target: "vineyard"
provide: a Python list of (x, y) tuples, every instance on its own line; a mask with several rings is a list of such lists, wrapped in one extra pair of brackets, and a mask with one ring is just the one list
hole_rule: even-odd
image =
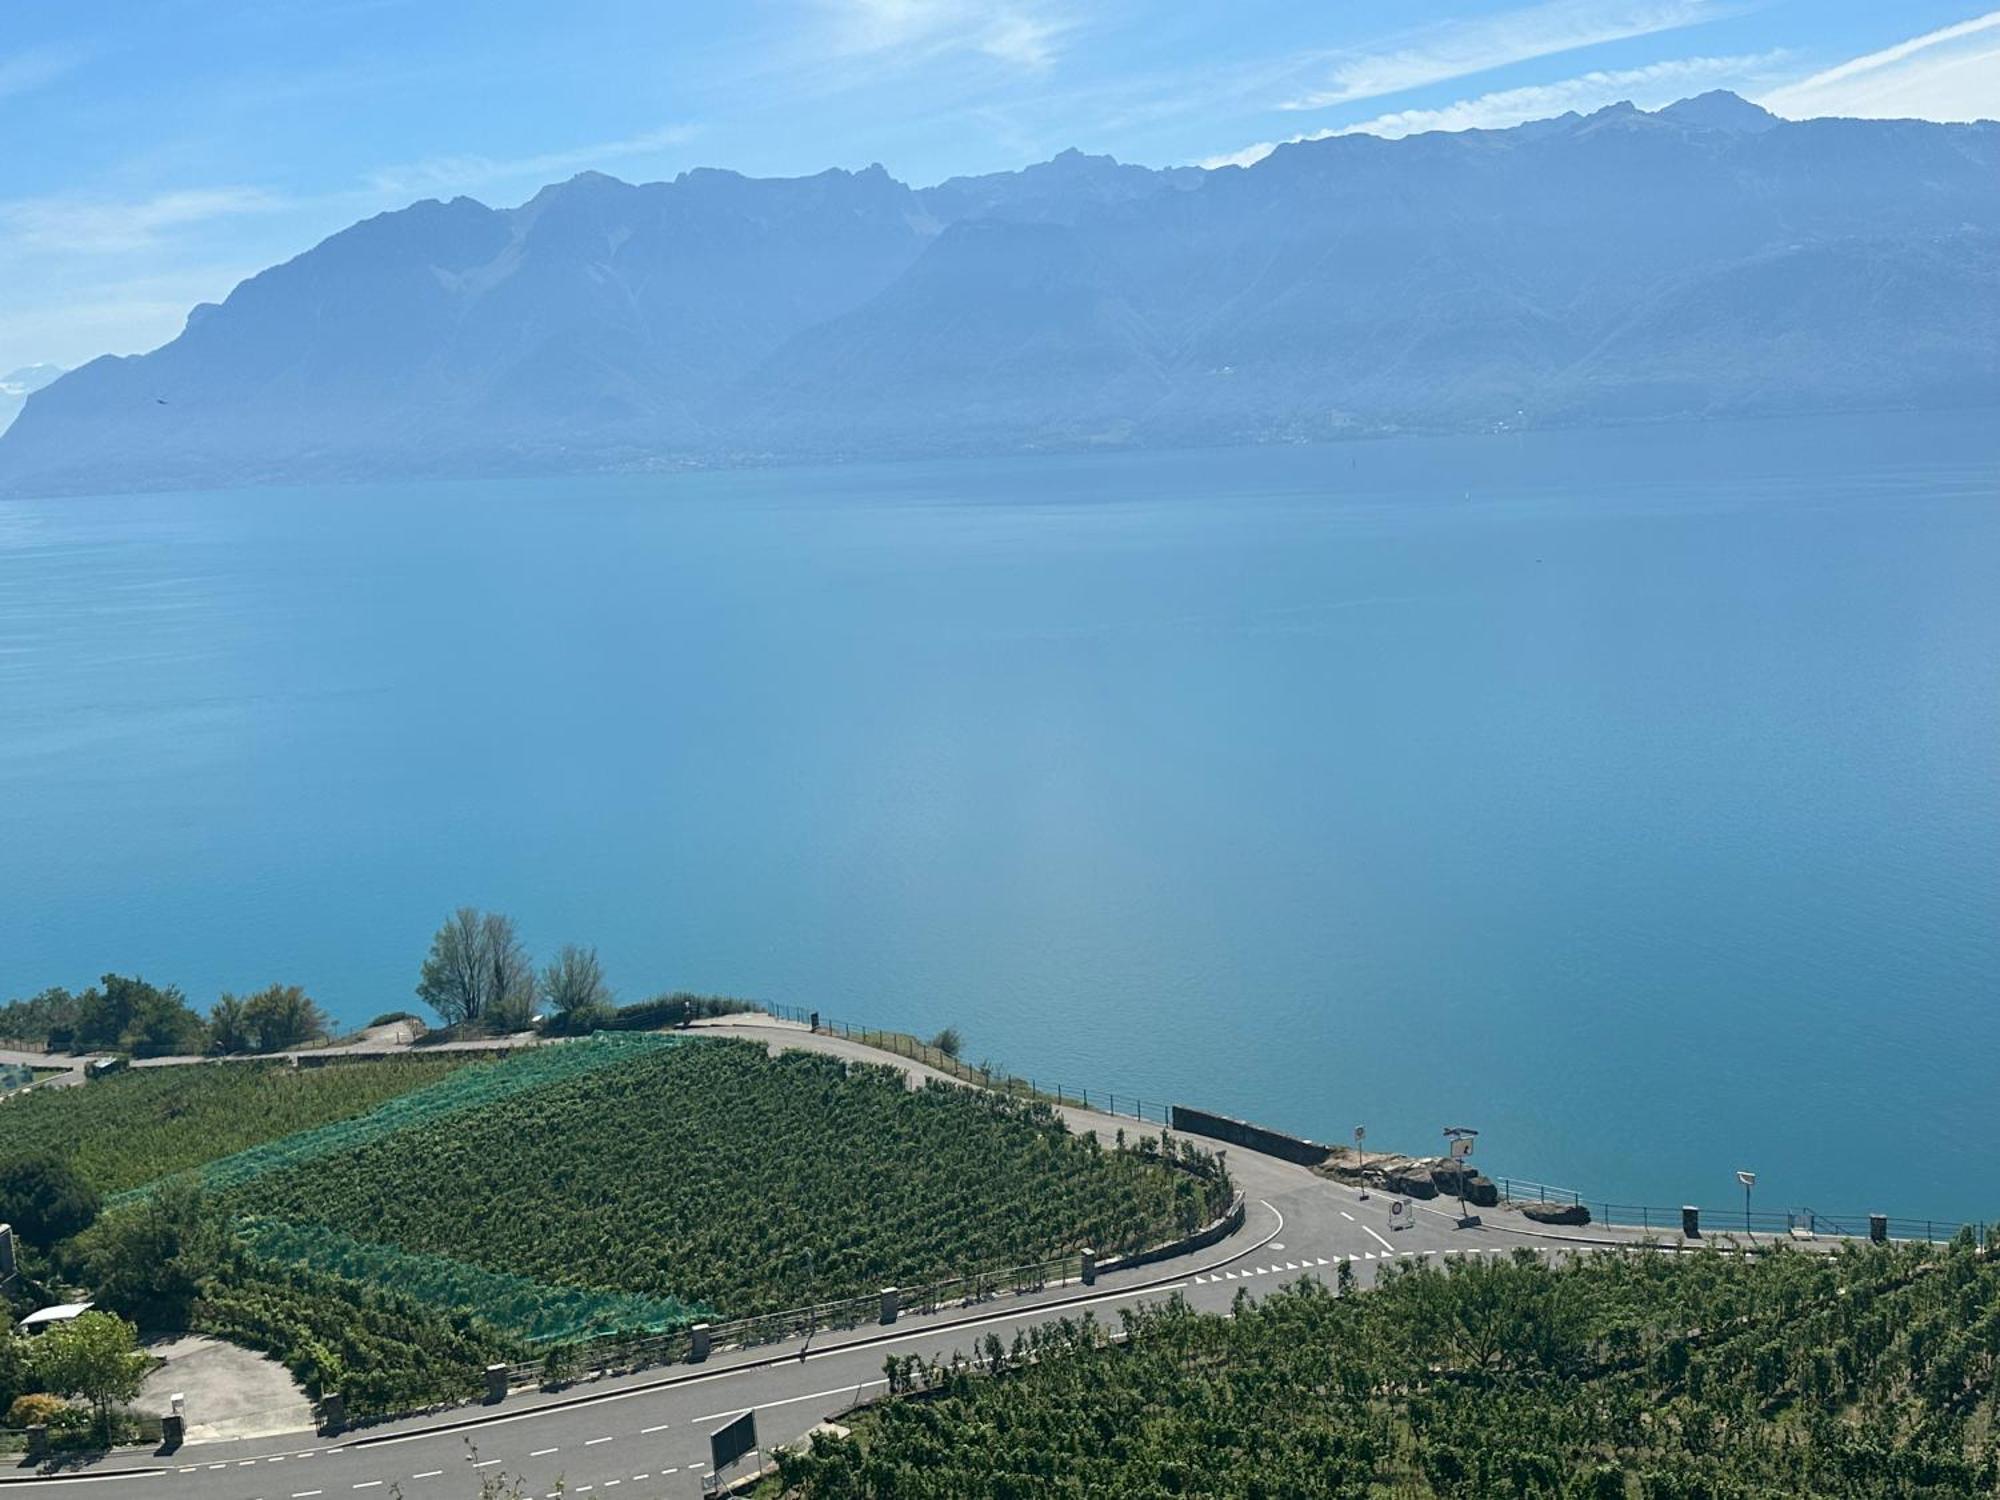
[(297, 1070), (279, 1063), (220, 1063), (130, 1070), (80, 1087), (38, 1089), (0, 1104), (0, 1151), (9, 1156), (51, 1152), (65, 1157), (100, 1193), (118, 1193), (266, 1142), (367, 1113), (389, 1100), (439, 1082), (466, 1064), (448, 1055), (347, 1063)]
[(1780, 1252), (1750, 1260), (1721, 1256), (1593, 1256), (1552, 1268), (1532, 1256), (1400, 1269), (1369, 1295), (1341, 1297), (1310, 1281), (1220, 1319), (1176, 1306), (1127, 1317), (1123, 1340), (1088, 1320), (1038, 1330), (1010, 1348), (990, 1339), (971, 1362), (925, 1368), (891, 1360), (892, 1397), (841, 1437), (782, 1460), (782, 1489), (810, 1500), (871, 1496), (1120, 1497), (1171, 1495), (1477, 1497), (1509, 1495), (1593, 1497), (1990, 1497), (2000, 1492), (1995, 1376), (2000, 1375), (2000, 1258), (1965, 1235), (1949, 1249), (1853, 1247), (1834, 1255)]
[(898, 1071), (794, 1051), (774, 1058), (755, 1043), (713, 1040), (632, 1051), (621, 1064), (513, 1096), (507, 1108), (466, 1111), (397, 1130), (354, 1148), (260, 1176), (225, 1195), (233, 1210), (292, 1225), (365, 1232), (372, 1242), (545, 1284), (692, 1303), (740, 1316), (1042, 1258), (1086, 1244), (1111, 1253), (1167, 1239), (1218, 1212), (1224, 1185), (1068, 1134), (1049, 1107), (939, 1084), (912, 1091)]

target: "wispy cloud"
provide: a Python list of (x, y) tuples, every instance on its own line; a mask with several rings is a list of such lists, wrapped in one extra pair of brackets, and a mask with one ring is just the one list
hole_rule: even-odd
[[(1656, 108), (1701, 87), (1765, 76), (1787, 56), (1782, 50), (1759, 54), (1673, 59), (1631, 69), (1593, 71), (1548, 83), (1497, 91), (1433, 108), (1391, 112), (1362, 121), (1294, 136), (1290, 142), (1321, 140), (1341, 135), (1370, 134), (1394, 139), (1421, 132), (1503, 128), (1572, 111), (1587, 112), (1628, 98), (1641, 108)], [(1264, 142), (1202, 160), (1202, 167), (1249, 166), (1269, 155), (1278, 143)]]
[(0, 57), (0, 98), (32, 92), (56, 80), (76, 67), (82, 59), (82, 54), (74, 48), (37, 47)]
[(17, 247), (73, 253), (108, 253), (143, 249), (156, 243), (166, 232), (222, 218), (279, 211), (288, 201), (253, 187), (223, 187), (165, 192), (133, 200), (63, 195), (0, 201), (0, 221)]
[(1066, 35), (1074, 29), (1074, 21), (1041, 4), (982, 4), (975, 0), (827, 0), (832, 23), (830, 44), (835, 53), (915, 63), (951, 53), (975, 53), (1026, 71), (1043, 71), (1055, 63)]
[(436, 156), (412, 163), (379, 168), (367, 175), (370, 191), (391, 197), (457, 191), (496, 182), (524, 179), (544, 180), (619, 161), (653, 155), (685, 145), (700, 132), (693, 124), (675, 124), (616, 140), (510, 158), (496, 158), (475, 154)]
[(1324, 83), (1306, 94), (1281, 102), (1281, 109), (1312, 110), (1392, 94), (1546, 56), (1686, 27), (1710, 19), (1717, 11), (1711, 0), (1547, 0), (1543, 3), (1474, 20), (1442, 22), (1397, 36), (1387, 48), (1335, 54), (1327, 69)]
[(1794, 118), (1826, 115), (1921, 118), (1950, 121), (2000, 117), (2000, 10), (1923, 34), (1856, 58), (1772, 90), (1759, 101), (1775, 113)]

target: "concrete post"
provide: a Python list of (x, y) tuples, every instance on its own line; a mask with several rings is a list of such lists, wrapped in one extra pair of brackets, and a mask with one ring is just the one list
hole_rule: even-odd
[(184, 1444), (185, 1418), (180, 1412), (170, 1412), (162, 1417), (162, 1447), (169, 1452), (178, 1450)]
[(1681, 1210), (1683, 1235), (1688, 1238), (1701, 1238), (1698, 1207), (1684, 1205)]
[(1879, 1244), (1887, 1243), (1888, 1238), (1887, 1216), (1883, 1214), (1870, 1214), (1869, 1219), (1869, 1238), (1871, 1242)]
[(884, 1325), (890, 1325), (896, 1323), (899, 1313), (899, 1289), (893, 1286), (882, 1288), (879, 1322)]
[(321, 1430), (324, 1435), (335, 1435), (345, 1430), (346, 1424), (344, 1397), (338, 1392), (325, 1392), (320, 1401)]
[(690, 1330), (691, 1343), (689, 1361), (698, 1363), (707, 1360), (711, 1351), (711, 1326), (705, 1322), (694, 1325)]
[(26, 1428), (27, 1458), (31, 1464), (46, 1460), (49, 1454), (48, 1430), (46, 1424), (33, 1424)]
[(484, 1398), (488, 1404), (496, 1404), (505, 1400), (508, 1388), (509, 1367), (505, 1364), (497, 1363), (487, 1365), (485, 1372), (486, 1393)]
[(1095, 1284), (1097, 1273), (1096, 1257), (1093, 1248), (1084, 1248), (1081, 1252), (1081, 1283), (1087, 1286)]

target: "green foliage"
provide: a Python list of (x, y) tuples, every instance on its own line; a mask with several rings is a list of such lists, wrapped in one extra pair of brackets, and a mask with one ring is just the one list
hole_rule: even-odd
[(510, 1336), (527, 1342), (572, 1341), (623, 1333), (666, 1332), (708, 1317), (710, 1311), (674, 1300), (540, 1284), (519, 1276), (483, 1269), (452, 1257), (416, 1254), (361, 1240), (322, 1226), (301, 1226), (252, 1217), (237, 1221), (236, 1230), (245, 1248), (259, 1260), (329, 1273), (362, 1285), (391, 1286), (412, 1302), (450, 1314), (469, 1313)]
[(158, 987), (136, 978), (105, 974), (99, 984), (77, 998), (72, 1033), (60, 1043), (52, 1033), (50, 1045), (66, 1045), (72, 1051), (113, 1049), (142, 1057), (197, 1054), (206, 1049), (207, 1028), (176, 986)]
[(1339, 1297), (1310, 1280), (1219, 1319), (1177, 1305), (1127, 1316), (1119, 1343), (1086, 1320), (1037, 1329), (1005, 1357), (983, 1354), (996, 1379), (973, 1379), (963, 1365), (893, 1370), (892, 1389), (916, 1394), (882, 1404), (846, 1439), (818, 1439), (810, 1453), (781, 1459), (786, 1490), (811, 1500), (866, 1496), (1360, 1496), (1773, 1497), (1992, 1496), (2000, 1485), (1994, 1385), (2000, 1372), (2000, 1260), (1965, 1240), (1943, 1253), (1916, 1247), (1851, 1248), (1832, 1255), (1592, 1255), (1552, 1269), (1532, 1255), (1397, 1270), (1375, 1292)]
[(536, 980), (531, 960), (519, 940), (512, 920), (500, 913), (483, 913), (471, 907), (461, 907), (438, 929), (422, 967), (416, 991), (418, 998), (435, 1010), (447, 1026), (481, 1022), (504, 1030), (526, 1026), (533, 1008)]
[(274, 1267), (247, 1258), (217, 1280), (194, 1309), (193, 1328), (279, 1357), (315, 1400), (329, 1390), (342, 1392), (351, 1416), (363, 1420), (473, 1396), (481, 1390), (487, 1364), (525, 1359), (530, 1351), (472, 1316), (443, 1317), (388, 1288), (368, 1286), (300, 1267)]
[[(235, 1187), (261, 1175), (359, 1148), (382, 1138), (459, 1115), (476, 1114), (505, 1099), (619, 1064), (654, 1049), (674, 1047), (674, 1039), (642, 1036), (597, 1038), (517, 1051), (496, 1062), (458, 1066), (433, 1083), (398, 1094), (364, 1113), (349, 1112), (315, 1128), (305, 1129), (208, 1162), (199, 1169), (201, 1181), (211, 1187)], [(385, 1066), (380, 1061), (335, 1066), (369, 1069)], [(413, 1187), (421, 1196), (432, 1191), (428, 1180)], [(449, 1053), (435, 1060), (449, 1062)]]
[(466, 1066), (462, 1060), (443, 1054), (435, 1057), (339, 1062), (320, 1067), (294, 1069), (280, 1064), (216, 1063), (130, 1070), (83, 1088), (41, 1088), (0, 1105), (0, 1129), (10, 1151), (59, 1153), (100, 1193), (116, 1193), (269, 1140), (368, 1111), (385, 1100), (439, 1080)]
[(936, 1034), (927, 1045), (949, 1058), (958, 1059), (964, 1047), (961, 1035), (956, 1028), (948, 1026)]
[(366, 1024), (369, 1029), (400, 1022), (421, 1022), (415, 1014), (406, 1010), (394, 1010), (376, 1015)]
[(68, 990), (53, 986), (30, 998), (13, 1000), (0, 1008), (0, 1040), (54, 1046), (59, 1050), (67, 1044), (74, 1031), (76, 1019), (76, 999)]
[(578, 1033), (590, 1030), (609, 1016), (613, 1008), (613, 996), (595, 949), (571, 944), (564, 946), (539, 976), (540, 994), (543, 1001), (564, 1024), (566, 1029)]
[(244, 1003), (244, 1018), (252, 1049), (261, 1052), (275, 1052), (298, 1047), (328, 1035), (328, 1024), (325, 1015), (300, 986), (273, 984), (251, 995)]
[[(416, 1253), (449, 1257), (549, 1284), (684, 1299), (737, 1316), (800, 1305), (804, 1252), (813, 1254), (816, 1297), (830, 1299), (955, 1275), (974, 1267), (1024, 1265), (1087, 1243), (1108, 1252), (1159, 1242), (1204, 1217), (1204, 1185), (1197, 1177), (1072, 1137), (1049, 1107), (937, 1083), (912, 1092), (899, 1072), (796, 1051), (774, 1058), (753, 1042), (652, 1042), (625, 1063), (522, 1095), (506, 1110), (486, 1110), (396, 1132), (336, 1156), (316, 1154), (310, 1169), (269, 1174), (233, 1196), (242, 1210), (300, 1225), (367, 1226), (370, 1238)], [(603, 1035), (543, 1051), (560, 1054), (643, 1040)]]
[(87, 1401), (95, 1408), (107, 1437), (110, 1406), (137, 1398), (148, 1363), (138, 1349), (135, 1329), (122, 1319), (105, 1312), (89, 1311), (65, 1322), (54, 1324), (38, 1335), (33, 1342), (31, 1366), (35, 1379), (46, 1391)]
[[(10, 1223), (23, 1241), (44, 1249), (88, 1227), (100, 1210), (99, 1194), (69, 1162), (51, 1152), (32, 1150), (0, 1163), (0, 1223)], [(23, 1106), (10, 1106), (9, 1122), (15, 1109)]]
[(91, 1287), (99, 1304), (149, 1326), (184, 1327), (205, 1285), (231, 1268), (235, 1256), (226, 1231), (197, 1187), (184, 1180), (163, 1184), (159, 1190), (101, 1218), (69, 1245), (63, 1260), (76, 1279)]
[(676, 992), (618, 1008), (601, 1022), (603, 1029), (626, 1031), (659, 1030), (682, 1026), (692, 1021), (754, 1011), (757, 1007), (750, 1002), (722, 997), (701, 996)]

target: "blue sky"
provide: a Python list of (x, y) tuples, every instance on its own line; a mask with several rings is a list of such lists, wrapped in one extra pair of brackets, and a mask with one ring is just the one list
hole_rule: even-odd
[(1280, 0), (516, 0), (7, 0), (0, 25), (0, 369), (149, 349), (176, 334), (188, 308), (361, 217), (429, 195), (511, 203), (587, 167), (647, 181), (705, 164), (776, 176), (879, 162), (910, 183), (1029, 164), (1070, 145), (1149, 164), (1248, 162), (1276, 141), (1361, 128), (1385, 134), (1498, 125), (1629, 98), (1645, 107), (1728, 86), (1786, 115), (1857, 114), (1962, 119), (2000, 116), (2000, 10), (1935, 0)]

